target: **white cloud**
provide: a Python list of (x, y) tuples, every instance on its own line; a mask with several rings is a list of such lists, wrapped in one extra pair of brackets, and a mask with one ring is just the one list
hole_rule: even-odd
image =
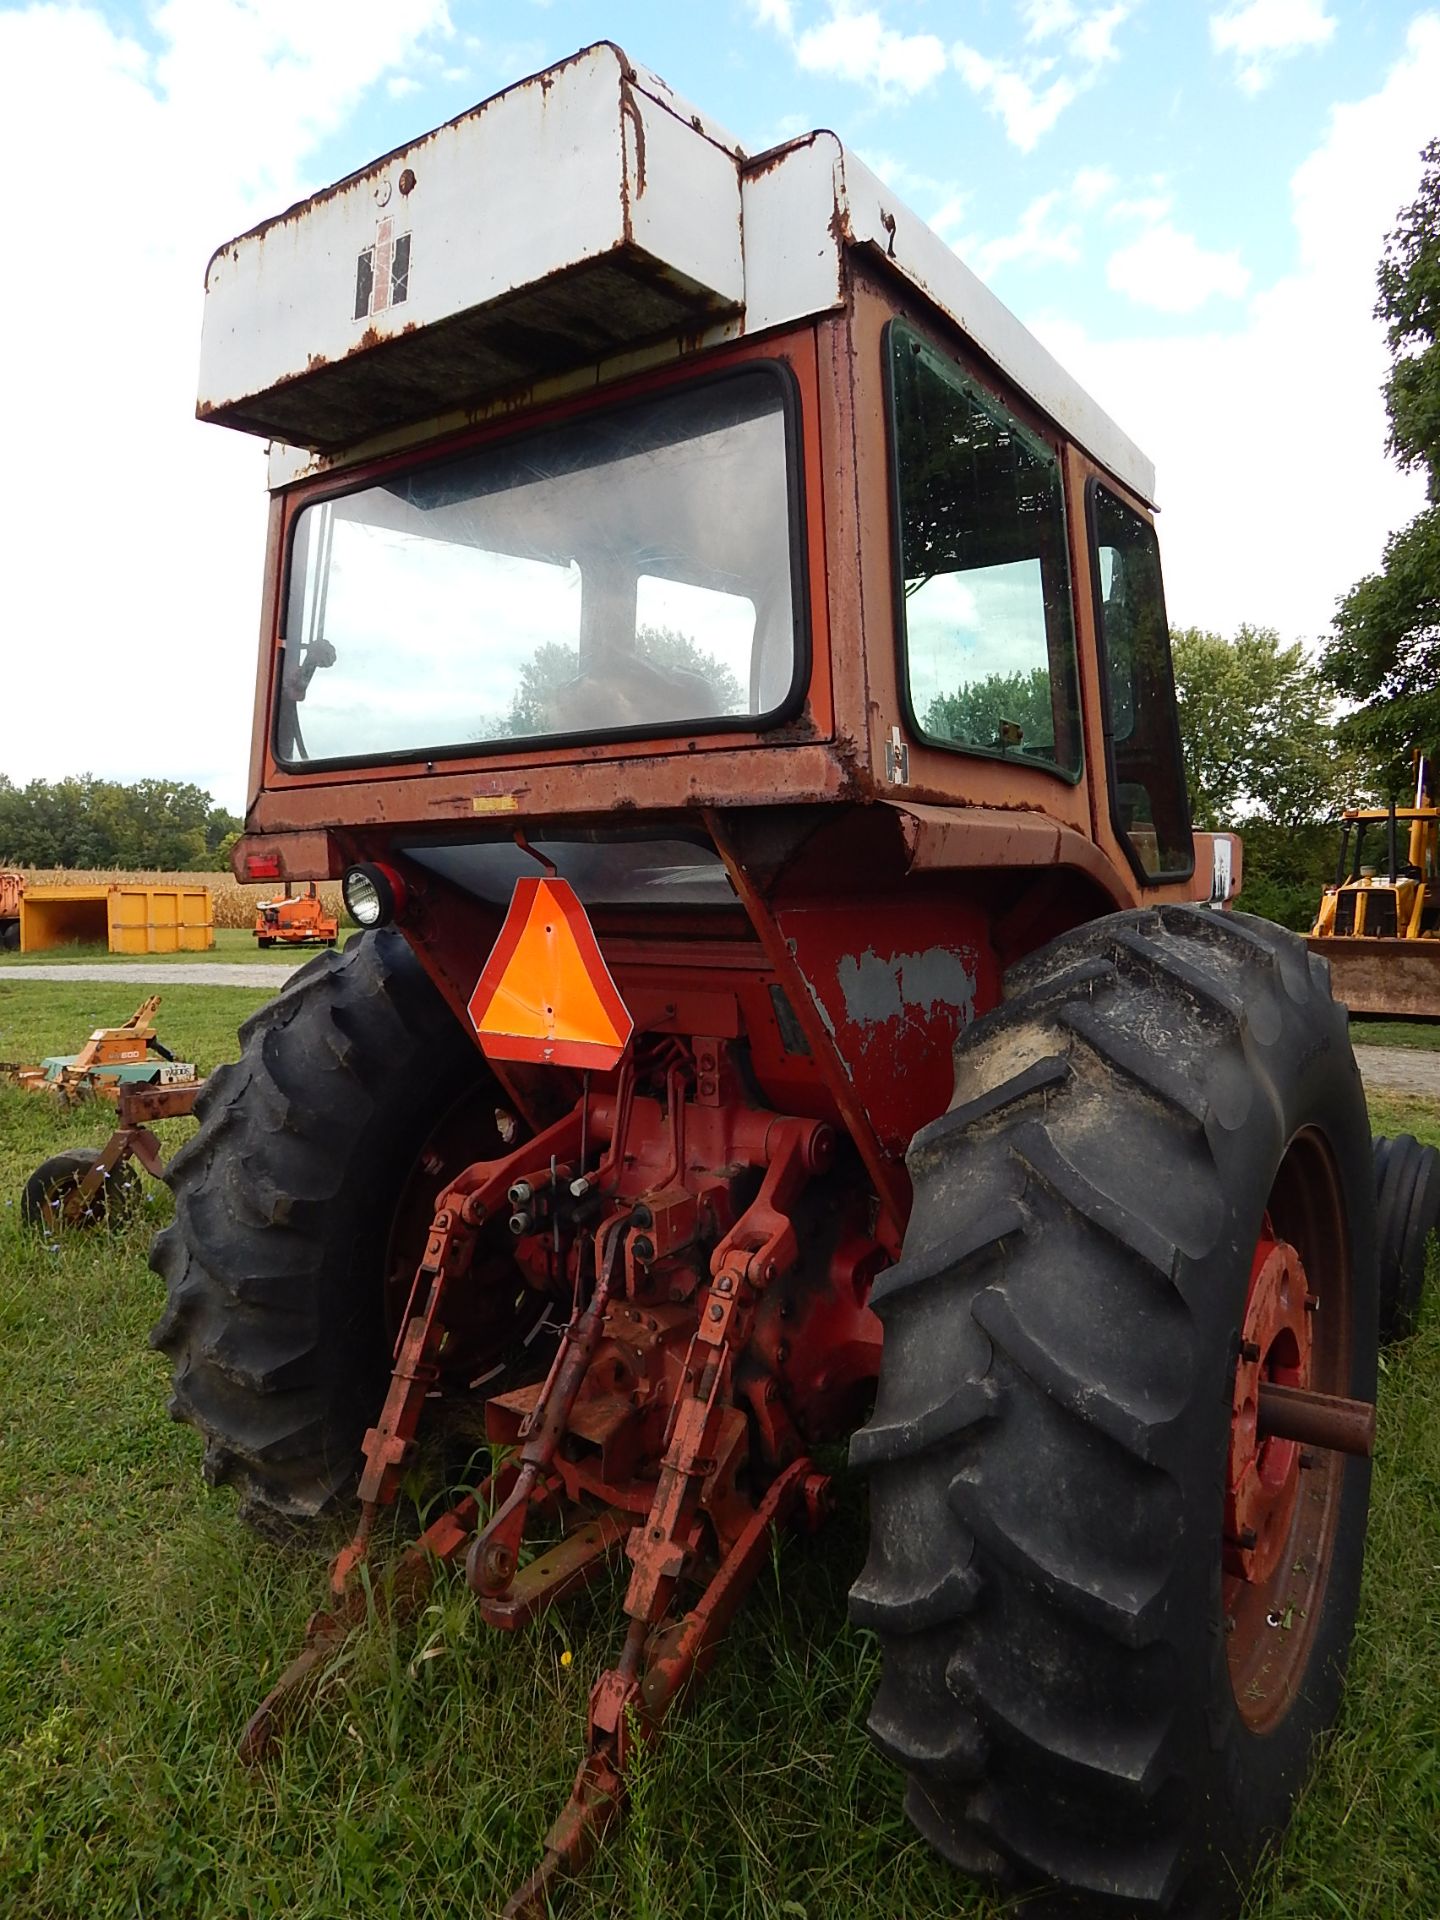
[(932, 230), (949, 240), (960, 230), (972, 202), (973, 194), (953, 179), (943, 179), (917, 168), (890, 152), (861, 147), (857, 149), (860, 158), (888, 188), (904, 197), (921, 215)]
[(1336, 19), (1327, 11), (1326, 0), (1236, 0), (1223, 12), (1210, 15), (1211, 42), (1217, 51), (1236, 56), (1238, 82), (1244, 91), (1256, 93), (1268, 83), (1274, 62), (1299, 52), (1327, 45), (1336, 30)]
[(1078, 205), (1087, 210), (1093, 209), (1113, 193), (1117, 183), (1114, 174), (1104, 166), (1082, 167), (1074, 177), (1071, 188), (1072, 193)]
[[(6, 426), (16, 457), (0, 465), (0, 520), (11, 562), (7, 569), (1, 767), (17, 779), (90, 769), (123, 778), (162, 773), (200, 781), (231, 807), (242, 802), (255, 660), (265, 503), (263, 458), (258, 443), (193, 421), (205, 261), (218, 243), (322, 183), (307, 171), (318, 142), (340, 126), (368, 89), (408, 62), (421, 35), (449, 33), (443, 0), (416, 0), (399, 24), (389, 0), (169, 0), (149, 14), (147, 50), (88, 8), (50, 3), (0, 10), (0, 124), (44, 192), (19, 196), (8, 210), (8, 248), (26, 263), (27, 299), (0, 308), (0, 359), (26, 374), (6, 383)], [(147, 690), (143, 723), (129, 728), (108, 722), (96, 690), (139, 673)]]
[(1328, 626), (1336, 597), (1379, 562), (1386, 534), (1407, 521), (1423, 502), (1423, 486), (1385, 458), (1386, 418), (1379, 390), (1388, 364), (1381, 328), (1373, 316), (1375, 264), (1398, 209), (1414, 198), (1420, 175), (1419, 149), (1434, 132), (1434, 103), (1440, 96), (1440, 16), (1431, 13), (1411, 23), (1404, 52), (1375, 94), (1333, 109), (1324, 139), (1291, 177), (1291, 202), (1297, 254), (1296, 268), (1250, 296), (1240, 322), (1224, 329), (1098, 339), (1064, 318), (1034, 323), (1054, 352), (1158, 463), (1169, 609), (1173, 621), (1232, 631), (1244, 620), (1275, 625), (1288, 637), (1318, 637)]
[(1116, 57), (1115, 36), (1132, 11), (1130, 5), (1114, 4), (1090, 15), (1077, 26), (1071, 36), (1072, 50), (1085, 62), (1097, 66), (1104, 62)]
[(1103, 65), (1117, 57), (1116, 34), (1135, 9), (1135, 0), (1115, 0), (1100, 6), (1089, 0), (1021, 0), (1026, 45), (1042, 49), (1051, 42), (1057, 50), (1023, 53), (1018, 60), (994, 59), (962, 40), (951, 46), (951, 60), (964, 81), (1003, 122), (1008, 139), (1023, 152), (1032, 151), (1042, 137), (1052, 129), (1065, 109), (1095, 81)]
[(993, 279), (1012, 266), (1031, 268), (1047, 265), (1075, 265), (1082, 256), (1082, 224), (1076, 216), (1094, 212), (1116, 188), (1116, 178), (1104, 167), (1081, 167), (1068, 182), (1037, 197), (1026, 206), (1014, 231), (987, 239), (971, 237), (955, 242), (956, 250), (983, 280)]
[(773, 28), (787, 40), (801, 70), (868, 86), (882, 95), (914, 96), (946, 70), (946, 55), (942, 42), (931, 33), (907, 34), (888, 26), (876, 9), (858, 9), (852, 0), (826, 0), (827, 16), (819, 23), (799, 28), (791, 0), (749, 0), (752, 14), (760, 24)]
[(1080, 17), (1080, 9), (1075, 0), (1022, 0), (1020, 12), (1027, 40), (1037, 41), (1071, 29)]
[(802, 69), (875, 86), (880, 90), (913, 94), (923, 89), (946, 68), (944, 45), (932, 34), (905, 35), (883, 24), (878, 13), (840, 11), (824, 23), (801, 33), (796, 44), (796, 57)]
[(1246, 293), (1250, 277), (1237, 252), (1208, 251), (1191, 235), (1164, 219), (1112, 254), (1107, 265), (1107, 280), (1112, 289), (1160, 312), (1190, 314), (1216, 296), (1239, 299)]
[(868, 86), (882, 97), (912, 97), (931, 85), (950, 65), (1003, 122), (1009, 139), (1028, 153), (1116, 53), (1115, 36), (1140, 0), (1020, 0), (1026, 50), (1017, 61), (993, 57), (962, 41), (948, 50), (933, 33), (905, 33), (887, 24), (878, 9), (861, 7), (856, 0), (822, 0), (825, 17), (807, 25), (795, 0), (747, 0), (752, 18), (785, 38), (802, 70)]
[(789, 0), (750, 0), (750, 9), (759, 24), (772, 27), (788, 39), (793, 39), (795, 34), (793, 10)]
[(1149, 225), (1157, 224), (1171, 212), (1174, 203), (1172, 195), (1157, 182), (1157, 192), (1113, 200), (1105, 215), (1108, 221), (1115, 222), (1130, 220)]
[(1012, 265), (1073, 264), (1080, 259), (1080, 229), (1074, 221), (1064, 217), (1066, 197), (1061, 190), (1054, 190), (1036, 198), (1024, 209), (1017, 227), (1009, 234), (968, 246), (964, 251), (968, 263), (983, 281), (990, 281), (1004, 268)]
[(1033, 76), (1040, 70), (1033, 68), (1027, 73), (1004, 62), (993, 60), (959, 41), (951, 48), (951, 57), (964, 82), (1002, 119), (1008, 139), (1023, 152), (1030, 152), (1078, 95), (1079, 85), (1062, 76), (1041, 87)]
[(1032, 43), (1058, 38), (1065, 40), (1073, 54), (1087, 62), (1097, 64), (1114, 56), (1114, 37), (1119, 28), (1136, 9), (1137, 0), (1101, 0), (1100, 4), (1092, 0), (1022, 0), (1020, 10), (1026, 40)]
[(927, 217), (927, 225), (942, 238), (949, 240), (959, 232), (968, 213), (972, 197), (968, 192), (961, 191), (952, 194), (931, 210)]
[[(919, 168), (892, 151), (857, 144), (854, 150), (865, 164), (890, 188), (913, 202), (939, 195), (946, 195), (955, 190), (953, 183), (943, 182), (935, 175)], [(808, 130), (808, 119), (801, 123)]]

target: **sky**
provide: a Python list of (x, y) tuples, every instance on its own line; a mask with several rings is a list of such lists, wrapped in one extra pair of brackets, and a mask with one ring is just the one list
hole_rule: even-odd
[(1345, 589), (1380, 562), (1386, 536), (1419, 510), (1422, 487), (1387, 461), (1381, 387), (1387, 364), (1373, 281), (1385, 234), (1420, 182), (1420, 148), (1440, 132), (1440, 0), (710, 0), (702, 7), (646, 0), (112, 0), (93, 5), (0, 3), (0, 122), (11, 158), (0, 340), (8, 455), (0, 470), (0, 769), (19, 781), (68, 773), (192, 779), (237, 812), (245, 797), (263, 560), (265, 463), (258, 441), (193, 420), (205, 263), (220, 242), (578, 47), (608, 36), (756, 152), (814, 126), (831, 127), (959, 252), (1156, 462), (1170, 619), (1230, 633), (1244, 620), (1315, 645)]

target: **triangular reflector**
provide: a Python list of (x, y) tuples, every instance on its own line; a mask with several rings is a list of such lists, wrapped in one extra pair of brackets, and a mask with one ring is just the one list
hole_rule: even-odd
[(485, 1054), (498, 1059), (607, 1070), (619, 1062), (633, 1030), (633, 1021), (610, 975), (583, 907), (569, 884), (555, 876), (518, 879), (504, 925), (469, 1002), (469, 1013)]

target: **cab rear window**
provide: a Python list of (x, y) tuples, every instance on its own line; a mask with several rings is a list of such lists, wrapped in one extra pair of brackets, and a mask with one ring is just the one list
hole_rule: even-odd
[(275, 745), (280, 763), (295, 768), (530, 746), (550, 742), (767, 727), (790, 715), (801, 698), (806, 664), (794, 393), (782, 368), (767, 362), (408, 467), (373, 484), (313, 501), (297, 515), (291, 546)]

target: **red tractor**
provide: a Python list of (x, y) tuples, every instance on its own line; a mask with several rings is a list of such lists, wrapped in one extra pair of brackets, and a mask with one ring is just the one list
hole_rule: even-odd
[(276, 443), (243, 879), (338, 879), (366, 936), (316, 960), (245, 1026), (243, 1061), (209, 1080), (198, 1135), (169, 1166), (177, 1217), (155, 1242), (176, 1411), (205, 1437), (205, 1471), (256, 1516), (312, 1520), (360, 1492), (358, 1522), (303, 1651), (246, 1730), (256, 1757), (371, 1603), (359, 1563), (427, 1423), (466, 1397), (483, 1401), (491, 1469), (374, 1591), (399, 1608), (459, 1561), (490, 1625), (511, 1630), (617, 1561), (629, 1566), (625, 1630), (591, 1697), (587, 1753), (537, 1874), (505, 1911), (534, 1915), (623, 1806), (628, 1755), (708, 1663), (781, 1523), (824, 1520), (830, 1442), (869, 1480), (870, 1548), (850, 1605), (884, 1650), (870, 1728), (903, 1776), (915, 1826), (960, 1868), (1003, 1884), (1152, 1916), (1223, 1912), (1290, 1808), (1338, 1702), (1360, 1587), (1377, 1364), (1376, 1192), (1365, 1100), (1325, 965), (1290, 934), (1212, 902), (1239, 880), (1235, 846), (1190, 832), (1147, 460), (934, 235), (829, 133), (752, 156), (611, 45), (600, 45), (508, 91), (216, 252), (208, 273), (200, 415)]

